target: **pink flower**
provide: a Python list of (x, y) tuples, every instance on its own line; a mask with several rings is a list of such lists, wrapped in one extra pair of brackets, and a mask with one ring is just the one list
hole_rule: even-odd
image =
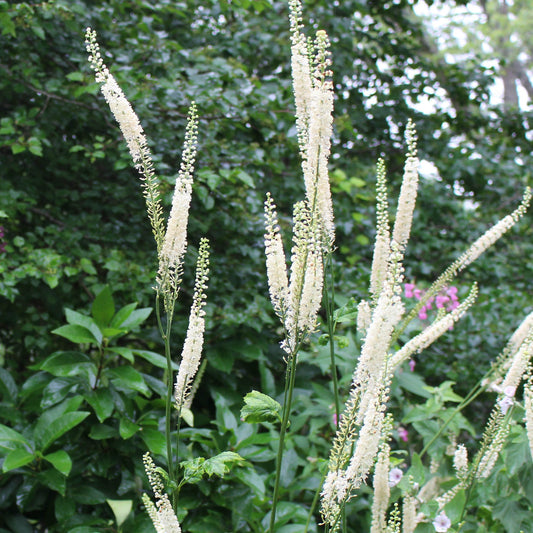
[(423, 291), (420, 289), (416, 288), (413, 292), (414, 295), (416, 299), (420, 300), (423, 294)]
[(398, 468), (394, 468), (390, 470), (389, 475), (389, 487), (393, 487), (397, 485), (401, 480), (403, 476), (403, 473), (401, 469)]
[(414, 296), (413, 291), (413, 290), (415, 287), (415, 285), (410, 283), (406, 283), (404, 284), (405, 296), (407, 298), (411, 298)]
[(424, 307), (419, 311), (418, 316), (418, 318), (421, 320), (426, 320), (428, 317), (427, 312), (425, 307)]
[(408, 432), (405, 428), (400, 426), (398, 429), (398, 435), (401, 440), (405, 442), (408, 442)]
[(446, 533), (450, 527), (451, 526), (451, 522), (450, 520), (444, 512), (441, 512), (435, 519), (433, 522), (433, 526), (435, 527), (435, 531), (438, 533)]
[(414, 359), (410, 359), (409, 362), (409, 367), (411, 372), (413, 372), (415, 368), (416, 363)]
[(436, 297), (436, 307), (440, 309), (445, 307), (445, 305), (450, 299), (448, 296), (438, 295)]

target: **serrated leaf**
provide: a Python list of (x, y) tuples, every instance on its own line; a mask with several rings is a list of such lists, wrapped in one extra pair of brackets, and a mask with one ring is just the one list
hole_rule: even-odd
[(68, 453), (63, 450), (60, 450), (44, 456), (43, 455), (43, 460), (44, 459), (52, 464), (57, 471), (66, 476), (70, 473), (72, 466), (72, 461)]
[(240, 416), (242, 420), (248, 423), (270, 423), (281, 422), (281, 405), (275, 400), (269, 396), (254, 390), (246, 395), (244, 399), (245, 404), (241, 410)]
[(205, 461), (203, 466), (206, 474), (210, 477), (216, 475), (222, 477), (229, 472), (232, 466), (242, 466), (246, 461), (238, 454), (234, 452), (225, 451)]
[(91, 413), (88, 412), (81, 411), (77, 412), (70, 412), (62, 415), (58, 418), (50, 423), (39, 423), (42, 421), (38, 421), (35, 427), (34, 436), (38, 448), (43, 452), (59, 438), (79, 424)]
[(91, 311), (96, 323), (102, 328), (109, 325), (115, 313), (115, 307), (111, 291), (108, 286), (105, 286), (103, 290), (99, 292), (92, 304), (92, 308)]
[(93, 334), (87, 328), (77, 325), (66, 325), (58, 328), (52, 331), (52, 333), (59, 335), (77, 344), (99, 344), (97, 340)]
[(32, 462), (35, 458), (34, 454), (22, 448), (18, 448), (11, 451), (6, 457), (4, 461), (2, 469), (4, 473), (9, 471), (26, 465)]
[(106, 501), (111, 508), (114, 514), (117, 525), (119, 528), (125, 521), (132, 510), (133, 500), (113, 500), (107, 499)]

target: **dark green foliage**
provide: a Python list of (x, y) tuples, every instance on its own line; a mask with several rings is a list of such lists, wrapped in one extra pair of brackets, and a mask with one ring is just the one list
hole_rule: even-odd
[[(283, 228), (288, 226), (293, 202), (303, 196), (290, 83), (287, 7), (282, 1), (112, 1), (57, 0), (39, 3), (0, 1), (0, 225), (5, 229), (0, 254), (0, 375), (3, 473), (0, 477), (0, 528), (20, 532), (42, 530), (75, 532), (110, 530), (114, 516), (105, 499), (133, 499), (134, 508), (123, 530), (152, 531), (139, 506), (144, 451), (165, 455), (161, 429), (164, 361), (148, 306), (152, 305), (156, 256), (136, 172), (86, 61), (82, 37), (88, 24), (98, 32), (105, 59), (139, 115), (152, 148), (166, 206), (170, 203), (190, 101), (197, 101), (200, 116), (199, 157), (195, 179), (181, 306), (175, 321), (175, 347), (184, 338), (195, 250), (201, 236), (208, 236), (213, 246), (206, 341), (207, 372), (194, 404), (195, 428), (182, 429), (181, 460), (194, 461), (232, 450), (249, 462), (221, 480), (203, 479), (181, 492), (180, 507), (187, 531), (265, 531), (277, 430), (238, 422), (243, 396), (256, 388), (279, 401), (284, 366), (268, 296), (264, 266), (262, 204), (269, 189), (277, 200)], [(425, 49), (423, 29), (412, 20), (410, 1), (314, 0), (306, 3), (306, 16), (331, 35), (336, 102), (331, 180), (338, 233), (335, 273), (339, 305), (366, 295), (374, 227), (375, 161), (383, 154), (389, 168), (392, 192), (397, 192), (403, 161), (403, 130), (409, 116), (416, 121), (421, 157), (435, 162), (441, 177), (422, 180), (407, 261), (406, 277), (426, 285), (487, 227), (516, 206), (530, 174), (532, 146), (526, 135), (529, 115), (482, 109), (492, 77), (474, 64), (450, 65), (435, 62)], [(486, 369), (531, 307), (530, 282), (533, 272), (531, 214), (525, 221), (458, 280), (461, 295), (473, 279), (480, 281), (480, 302), (452, 333), (418, 357), (417, 369), (432, 387), (451, 379), (463, 395)], [(317, 487), (333, 429), (328, 350), (317, 341), (301, 358), (288, 454), (290, 462), (279, 511), (280, 523), (301, 527)], [(337, 341), (342, 385), (347, 388), (359, 345), (351, 332), (350, 305)], [(432, 92), (437, 82), (447, 90), (453, 107), (432, 115), (411, 110), (408, 103)], [(530, 504), (521, 495), (486, 512), (490, 527), (514, 513), (517, 518)], [(515, 483), (529, 486), (528, 469), (512, 474)], [(367, 526), (368, 517), (362, 512), (349, 525), (355, 530)], [(364, 493), (350, 509), (367, 509), (368, 500)], [(109, 286), (116, 302), (138, 302), (115, 309)], [(217, 429), (205, 429), (213, 418)]]

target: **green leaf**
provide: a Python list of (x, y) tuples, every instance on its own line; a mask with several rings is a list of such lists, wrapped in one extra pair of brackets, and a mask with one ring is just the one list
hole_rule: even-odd
[(4, 461), (2, 469), (4, 473), (9, 471), (26, 465), (27, 464), (32, 462), (35, 458), (34, 454), (22, 448), (18, 448), (11, 451), (6, 457)]
[(133, 350), (129, 348), (123, 347), (112, 347), (107, 349), (109, 350), (108, 351), (115, 353), (119, 355), (124, 358), (131, 363), (134, 363), (134, 359)]
[(111, 291), (108, 286), (105, 286), (103, 290), (99, 292), (92, 304), (92, 315), (97, 323), (101, 328), (106, 327), (109, 325), (115, 313), (115, 307)]
[[(133, 349), (132, 351), (134, 355), (138, 356), (146, 360), (155, 366), (166, 370), (167, 366), (167, 361), (165, 357), (155, 352), (144, 350), (139, 350)], [(172, 370), (179, 370), (179, 365), (173, 362), (172, 363)]]
[(130, 303), (119, 310), (112, 319), (109, 326), (115, 328), (119, 328), (126, 321), (133, 311), (137, 307), (137, 303)]
[(132, 437), (135, 433), (141, 429), (140, 426), (132, 422), (126, 418), (121, 418), (119, 425), (119, 432), (122, 439), (126, 440)]
[(83, 81), (84, 77), (82, 72), (78, 71), (74, 71), (76, 72), (72, 72), (66, 75), (66, 78), (72, 81)]
[(110, 378), (117, 389), (121, 390), (126, 393), (130, 393), (132, 391), (136, 391), (146, 396), (152, 395), (149, 388), (146, 384), (141, 374), (136, 370), (130, 366), (121, 366), (116, 368), (107, 370), (106, 375)]
[(52, 333), (59, 335), (75, 343), (80, 344), (99, 344), (97, 340), (94, 336), (89, 330), (84, 327), (76, 325), (66, 325), (58, 328), (52, 331)]
[(88, 412), (81, 411), (77, 412), (71, 412), (64, 414), (50, 423), (40, 423), (40, 419), (37, 423), (34, 430), (34, 436), (37, 446), (43, 452), (58, 439), (64, 434), (79, 424), (91, 413)]
[(466, 502), (466, 494), (464, 489), (458, 491), (451, 501), (444, 507), (444, 511), (453, 524), (458, 523), (462, 516), (463, 512)]
[(281, 405), (275, 400), (269, 396), (254, 390), (246, 395), (244, 399), (245, 404), (241, 410), (240, 416), (242, 420), (248, 423), (270, 423), (281, 422)]
[(43, 455), (43, 460), (44, 459), (52, 464), (57, 471), (66, 476), (70, 473), (72, 466), (72, 461), (68, 453), (63, 450), (60, 450), (44, 456)]
[(408, 475), (415, 479), (421, 485), (425, 482), (425, 469), (422, 462), (420, 457), (418, 453), (413, 453), (411, 462), (411, 466), (408, 471)]
[(52, 354), (41, 363), (32, 367), (32, 369), (43, 370), (57, 377), (67, 377), (79, 375), (90, 376), (96, 376), (97, 370), (96, 366), (87, 355), (80, 352), (68, 351), (60, 351)]
[(45, 471), (39, 472), (36, 477), (46, 486), (64, 496), (66, 492), (66, 477), (54, 469), (50, 469)]
[(149, 452), (154, 455), (158, 455), (166, 457), (166, 441), (165, 437), (163, 433), (157, 429), (143, 427), (140, 435), (147, 447)]
[(26, 447), (31, 448), (30, 444), (24, 436), (18, 432), (0, 423), (0, 450), (13, 450), (17, 448)]
[(4, 397), (5, 401), (9, 403), (15, 403), (18, 393), (18, 389), (16, 384), (10, 373), (5, 369), (0, 367), (0, 391)]
[(93, 318), (73, 310), (67, 308), (65, 311), (65, 315), (68, 323), (72, 325), (76, 325), (81, 326), (85, 328), (91, 332), (100, 345), (101, 344), (103, 337), (102, 331), (101, 330)]
[(427, 385), (421, 377), (417, 374), (410, 372), (402, 371), (404, 372), (397, 372), (396, 376), (395, 376), (398, 383), (403, 389), (422, 397), (429, 398), (431, 397), (431, 393), (426, 389)]
[(104, 440), (117, 437), (119, 432), (113, 427), (109, 426), (105, 424), (97, 424), (93, 425), (89, 433), (89, 437), (94, 440)]
[(219, 454), (205, 461), (203, 466), (205, 473), (210, 477), (216, 475), (222, 477), (229, 472), (232, 466), (244, 466), (245, 460), (240, 455), (234, 452), (227, 451)]
[(89, 391), (83, 395), (85, 399), (93, 409), (99, 421), (102, 422), (108, 418), (112, 413), (114, 409), (114, 403), (112, 393), (106, 388), (97, 388), (99, 389)]
[(117, 525), (120, 528), (127, 518), (130, 513), (132, 509), (133, 501), (131, 500), (113, 500), (107, 499), (106, 501), (111, 508), (114, 514)]
[(125, 320), (118, 325), (121, 329), (125, 329), (130, 330), (138, 326), (144, 322), (152, 312), (152, 308), (142, 308), (133, 310)]

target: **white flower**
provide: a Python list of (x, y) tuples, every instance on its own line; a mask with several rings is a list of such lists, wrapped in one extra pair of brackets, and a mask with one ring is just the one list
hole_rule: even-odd
[(398, 468), (394, 468), (390, 470), (389, 475), (389, 487), (393, 487), (397, 485), (401, 480), (403, 476), (403, 471)]
[(441, 512), (435, 519), (433, 522), (433, 526), (435, 527), (435, 531), (438, 533), (443, 533), (447, 532), (451, 525), (451, 521), (450, 520), (444, 512)]

